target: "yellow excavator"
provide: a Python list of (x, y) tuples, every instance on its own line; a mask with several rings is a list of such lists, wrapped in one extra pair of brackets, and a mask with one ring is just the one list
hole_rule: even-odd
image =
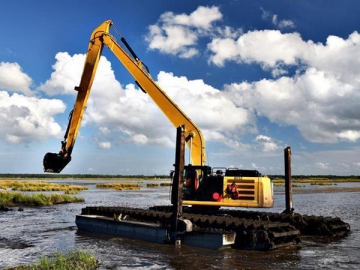
[[(206, 165), (205, 141), (201, 131), (196, 125), (157, 84), (152, 78), (147, 67), (138, 57), (124, 38), (118, 32), (111, 20), (107, 20), (94, 30), (91, 36), (82, 75), (79, 86), (74, 88), (78, 92), (73, 110), (70, 115), (69, 122), (59, 153), (47, 153), (44, 157), (43, 164), (45, 172), (60, 173), (70, 161), (72, 152), (89, 96), (96, 71), (104, 46), (109, 48), (134, 78), (136, 83), (141, 90), (149, 95), (176, 128), (185, 125), (185, 140), (189, 150), (190, 162), (184, 169), (183, 205), (214, 207), (248, 207), (252, 208), (263, 207), (272, 207), (274, 202), (273, 197), (273, 185), (269, 178), (260, 174), (257, 170), (243, 170), (235, 168), (216, 167), (212, 168)], [(120, 36), (120, 40), (125, 45), (126, 51), (110, 33), (111, 27)]]

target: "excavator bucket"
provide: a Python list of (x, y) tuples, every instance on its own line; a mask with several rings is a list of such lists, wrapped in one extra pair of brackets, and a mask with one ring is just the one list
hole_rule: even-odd
[(70, 162), (71, 158), (72, 157), (65, 157), (61, 154), (51, 153), (46, 153), (44, 157), (43, 162), (44, 172), (59, 173), (60, 173), (65, 166)]

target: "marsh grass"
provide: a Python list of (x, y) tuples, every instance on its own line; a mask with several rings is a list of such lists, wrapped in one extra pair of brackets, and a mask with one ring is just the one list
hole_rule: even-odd
[(333, 182), (323, 181), (325, 182), (311, 182), (310, 185), (317, 185), (326, 186), (337, 185), (337, 183)]
[(40, 262), (30, 265), (24, 265), (16, 267), (8, 268), (5, 270), (32, 270), (36, 269), (47, 270), (53, 270), (57, 269), (62, 270), (89, 270), (98, 269), (99, 263), (95, 256), (90, 253), (79, 250), (74, 251), (70, 251), (66, 253), (62, 253), (58, 252), (51, 256), (50, 257), (42, 256), (37, 260)]
[[(285, 187), (285, 184), (283, 183), (274, 183), (274, 187)], [(292, 183), (292, 187), (302, 188), (306, 186), (305, 185), (293, 184)]]
[[(308, 183), (312, 185), (336, 185), (337, 183), (348, 182), (359, 182), (359, 179), (343, 178), (336, 178), (318, 177), (312, 178), (314, 177), (304, 178), (299, 178), (293, 177), (292, 179), (292, 183)], [(280, 178), (275, 178), (271, 180), (273, 182), (275, 186), (282, 184), (284, 184), (285, 180)]]
[(0, 191), (0, 205), (7, 205), (11, 206), (16, 205), (37, 206), (41, 206), (57, 204), (70, 203), (84, 202), (84, 199), (64, 194), (22, 194), (21, 192), (5, 191)]
[(275, 181), (274, 186), (275, 187), (284, 187), (284, 183), (276, 183)]
[(137, 183), (106, 183), (102, 184), (96, 184), (96, 187), (99, 188), (108, 188), (118, 190), (137, 190), (141, 188), (141, 185)]
[(163, 182), (159, 184), (161, 185), (159, 186), (170, 186), (173, 184), (169, 182)]
[(76, 194), (84, 190), (88, 190), (88, 187), (86, 187), (78, 185), (58, 184), (40, 181), (25, 181), (5, 180), (0, 180), (0, 189), (10, 189), (14, 191), (26, 191), (30, 192), (47, 191), (62, 191), (66, 194)]
[(147, 187), (151, 188), (155, 188), (159, 187), (159, 184), (153, 183), (147, 183)]

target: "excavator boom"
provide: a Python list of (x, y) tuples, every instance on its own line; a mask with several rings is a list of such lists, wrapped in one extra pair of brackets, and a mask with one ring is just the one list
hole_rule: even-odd
[(185, 125), (185, 140), (190, 152), (190, 164), (185, 167), (183, 173), (185, 177), (183, 192), (183, 203), (195, 207), (208, 207), (215, 208), (223, 206), (242, 207), (272, 207), (274, 202), (272, 183), (270, 179), (256, 171), (234, 169), (217, 169), (206, 166), (205, 142), (200, 130), (190, 118), (185, 114), (157, 84), (151, 77), (147, 67), (138, 57), (123, 37), (119, 38), (125, 46), (123, 49), (110, 33), (111, 28), (118, 32), (109, 19), (93, 31), (89, 44), (83, 71), (79, 86), (74, 89), (78, 91), (74, 107), (70, 115), (68, 127), (65, 133), (64, 139), (61, 143), (60, 153), (47, 153), (43, 159), (44, 171), (57, 173), (61, 172), (70, 161), (72, 152), (90, 93), (92, 85), (102, 51), (105, 46), (110, 49), (122, 64), (134, 78), (136, 83), (142, 91), (148, 94), (176, 128)]
[(201, 130), (195, 124), (171, 99), (157, 84), (151, 77), (147, 68), (137, 56), (123, 37), (121, 39), (130, 54), (122, 47), (110, 33), (110, 28), (113, 26), (112, 21), (108, 20), (103, 23), (97, 28), (92, 33), (89, 44), (83, 71), (79, 86), (75, 88), (78, 92), (66, 134), (59, 153), (47, 153), (44, 158), (43, 163), (45, 172), (52, 172), (57, 173), (61, 172), (71, 159), (71, 155), (90, 93), (93, 81), (104, 45), (110, 49), (134, 78), (136, 83), (143, 91), (147, 93), (172, 123), (176, 127), (183, 125), (187, 126), (185, 134), (187, 144), (190, 150), (191, 164), (202, 166), (206, 164), (205, 143)]

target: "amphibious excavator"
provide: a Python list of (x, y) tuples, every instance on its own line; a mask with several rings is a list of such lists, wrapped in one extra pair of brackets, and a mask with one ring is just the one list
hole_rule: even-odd
[[(152, 78), (147, 67), (138, 57), (110, 20), (103, 23), (93, 31), (89, 44), (83, 71), (79, 86), (75, 87), (77, 94), (75, 105), (70, 115), (68, 126), (59, 153), (48, 153), (43, 157), (44, 172), (60, 173), (70, 161), (72, 152), (97, 68), (104, 46), (109, 48), (134, 78), (136, 83), (142, 91), (148, 94), (176, 128), (185, 127), (181, 134), (181, 152), (183, 156), (183, 141), (189, 148), (190, 163), (183, 167), (183, 160), (179, 163), (176, 153), (174, 183), (178, 184), (179, 189), (174, 186), (178, 196), (172, 196), (172, 206), (154, 206), (148, 209), (136, 209), (128, 207), (122, 207), (96, 206), (83, 208), (81, 215), (77, 215), (76, 222), (78, 229), (93, 232), (120, 235), (119, 231), (126, 226), (141, 228), (140, 236), (129, 231), (124, 236), (142, 239), (141, 236), (148, 236), (155, 227), (166, 231), (167, 238), (171, 233), (177, 237), (195, 237), (199, 243), (199, 235), (205, 239), (211, 235), (220, 236), (221, 244), (230, 234), (235, 236), (233, 247), (243, 249), (267, 250), (281, 247), (298, 245), (300, 234), (330, 236), (345, 236), (350, 230), (349, 225), (337, 218), (305, 216), (293, 213), (276, 213), (242, 210), (236, 207), (258, 208), (274, 206), (272, 181), (255, 170), (242, 170), (235, 168), (211, 167), (206, 164), (205, 141), (201, 131), (196, 125), (155, 82)], [(183, 215), (179, 215), (173, 211), (180, 206), (173, 201), (179, 202), (178, 198), (182, 198), (182, 204), (190, 207), (181, 207)], [(109, 32), (111, 28), (120, 36), (121, 42), (125, 45), (126, 51)], [(187, 226), (183, 232), (177, 225), (180, 221)], [(126, 220), (119, 220), (119, 216), (127, 216)], [(209, 241), (205, 241), (204, 246), (208, 247)], [(227, 206), (218, 211), (221, 206)], [(233, 207), (230, 211), (227, 207)]]
[[(243, 170), (235, 168), (211, 167), (206, 165), (206, 157), (205, 140), (199, 127), (187, 116), (152, 78), (148, 68), (135, 53), (124, 38), (119, 33), (110, 20), (103, 23), (93, 31), (89, 44), (83, 71), (79, 86), (75, 87), (77, 95), (74, 107), (69, 118), (69, 123), (59, 153), (47, 153), (44, 157), (43, 163), (45, 172), (60, 173), (70, 161), (75, 142), (90, 93), (96, 71), (104, 46), (108, 47), (115, 55), (122, 64), (134, 78), (136, 83), (141, 90), (149, 95), (175, 127), (185, 126), (185, 136), (190, 158), (189, 165), (185, 166), (183, 190), (183, 205), (201, 206), (217, 208), (222, 206), (233, 207), (267, 208), (274, 206), (272, 181), (267, 176), (263, 176), (256, 170)], [(110, 29), (114, 30), (119, 36), (125, 48), (121, 46), (112, 34), (110, 34)]]

